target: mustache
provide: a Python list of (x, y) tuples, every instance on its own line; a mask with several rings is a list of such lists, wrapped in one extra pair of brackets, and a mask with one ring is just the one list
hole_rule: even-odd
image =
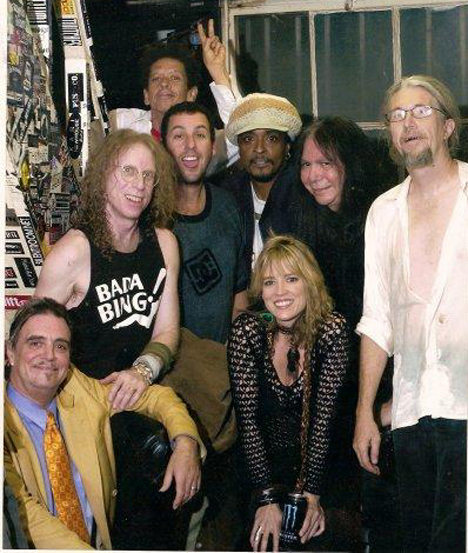
[(254, 163), (258, 161), (269, 163), (273, 163), (271, 159), (272, 158), (270, 158), (263, 156), (256, 156), (250, 160), (250, 164)]

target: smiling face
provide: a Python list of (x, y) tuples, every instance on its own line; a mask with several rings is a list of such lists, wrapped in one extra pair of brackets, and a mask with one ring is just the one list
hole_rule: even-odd
[[(152, 152), (143, 144), (136, 143), (124, 150), (110, 166), (105, 182), (106, 200), (106, 210), (111, 226), (127, 220), (137, 221), (144, 210), (150, 203), (153, 193), (153, 187), (145, 183), (143, 176), (146, 172), (155, 172), (155, 161)], [(134, 167), (139, 173), (132, 182), (126, 182), (122, 172), (129, 167)]]
[(183, 184), (200, 184), (202, 181), (214, 153), (214, 145), (210, 133), (210, 124), (206, 116), (200, 112), (195, 113), (180, 113), (172, 115), (168, 122), (166, 141), (166, 147), (176, 163), (179, 175), (179, 182)]
[(292, 327), (296, 321), (304, 311), (306, 307), (306, 288), (302, 278), (289, 267), (280, 265), (276, 263), (273, 263), (265, 269), (262, 281), (262, 295), (266, 308), (275, 318), (278, 324), (285, 327)]
[[(446, 119), (443, 114), (435, 109), (431, 116), (421, 119), (416, 119), (411, 112), (406, 113), (406, 118), (402, 121), (391, 123), (389, 125), (393, 146), (400, 156), (407, 169), (415, 169), (432, 165), (445, 156), (449, 156), (447, 141), (454, 128), (454, 123), (452, 119)], [(388, 111), (398, 108), (409, 109), (419, 105), (439, 106), (430, 93), (420, 86), (409, 86), (399, 90), (392, 98), (388, 107)]]
[(144, 98), (145, 104), (150, 106), (153, 115), (160, 121), (168, 109), (174, 105), (186, 101), (195, 101), (198, 92), (197, 87), (188, 88), (187, 77), (184, 65), (181, 61), (171, 58), (161, 58), (152, 64), (150, 69), (147, 86), (144, 90)]
[(58, 388), (66, 377), (70, 362), (70, 330), (65, 320), (49, 313), (32, 316), (25, 322), (20, 331), (15, 345), (7, 344), (7, 354), (11, 367), (10, 382), (17, 391), (43, 407), (47, 406), (56, 394)]
[(253, 182), (268, 183), (274, 180), (281, 168), (289, 151), (289, 145), (286, 139), (286, 133), (270, 129), (255, 129), (255, 130), (244, 132), (238, 136), (239, 155), (242, 166), (249, 175)]
[(337, 160), (333, 160), (328, 156), (323, 153), (316, 143), (313, 137), (306, 138), (301, 157), (301, 168), (300, 175), (302, 183), (319, 205), (326, 206), (331, 210), (337, 212), (341, 205), (345, 175), (344, 169), (341, 163)]

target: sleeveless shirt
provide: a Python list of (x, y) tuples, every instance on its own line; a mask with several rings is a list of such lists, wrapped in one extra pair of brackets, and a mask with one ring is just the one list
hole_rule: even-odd
[(112, 372), (129, 368), (151, 338), (155, 319), (166, 280), (166, 271), (162, 254), (156, 235), (150, 236), (142, 232), (142, 238), (136, 250), (130, 253), (113, 252), (111, 258), (106, 258), (94, 244), (87, 233), (84, 231), (89, 242), (91, 253), (91, 270), (89, 290), (80, 305), (69, 310), (73, 326), (72, 361), (83, 373), (94, 378), (103, 378)]

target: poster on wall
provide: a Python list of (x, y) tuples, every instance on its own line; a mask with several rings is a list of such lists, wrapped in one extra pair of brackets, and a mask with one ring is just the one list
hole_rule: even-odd
[(6, 210), (5, 233), (4, 241), (5, 247), (5, 310), (16, 310), (32, 297), (43, 262), (43, 256), (36, 228), (25, 200), (25, 196), (21, 189), (20, 180), (11, 165), (7, 163), (5, 194)]
[(7, 309), (17, 309), (26, 298), (30, 298), (37, 282), (44, 255), (69, 228), (79, 200), (79, 183), (83, 175), (89, 153), (89, 125), (91, 121), (99, 123), (94, 127), (103, 137), (107, 131), (107, 110), (103, 90), (94, 65), (91, 34), (84, 1), (57, 0), (55, 5), (56, 15), (64, 49), (65, 77), (64, 103), (68, 113), (66, 129), (61, 128), (51, 92), (51, 71), (53, 56), (51, 43), (52, 3), (44, 0), (7, 0), (7, 97), (6, 142), (7, 216), (5, 242), (5, 301)]

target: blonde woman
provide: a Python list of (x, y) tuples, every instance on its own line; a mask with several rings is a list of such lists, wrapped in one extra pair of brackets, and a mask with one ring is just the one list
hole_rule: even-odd
[(344, 380), (348, 363), (348, 338), (344, 318), (334, 311), (316, 260), (306, 246), (291, 236), (274, 236), (267, 241), (254, 269), (250, 292), (253, 300), (263, 299), (267, 313), (243, 313), (235, 320), (228, 345), (229, 368), (243, 454), (247, 466), (249, 478), (259, 500), (250, 536), (250, 542), (254, 551), (266, 551), (271, 538), (274, 552), (278, 550), (282, 515), (280, 489), (302, 492), (307, 500), (307, 513), (299, 534), (302, 544), (325, 531), (325, 521), (320, 502), (321, 485), (330, 438), (330, 430), (339, 392)]

